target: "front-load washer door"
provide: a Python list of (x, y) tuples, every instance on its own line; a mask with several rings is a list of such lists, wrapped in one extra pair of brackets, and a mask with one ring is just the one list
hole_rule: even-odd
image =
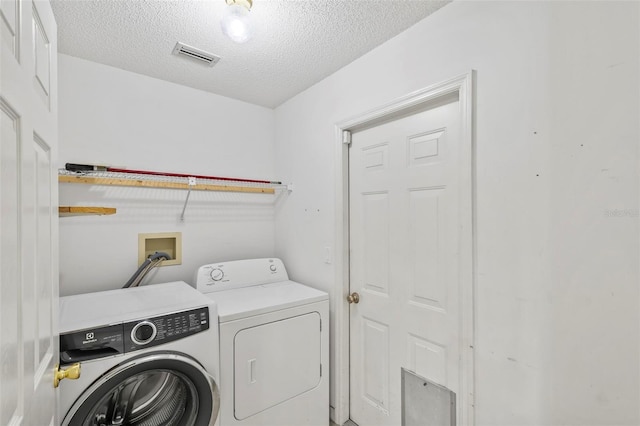
[(237, 420), (242, 420), (295, 397), (316, 387), (320, 382), (322, 372), (321, 359), (321, 322), (319, 313), (312, 312), (307, 314), (297, 316), (241, 330), (235, 335), (234, 344), (234, 415)]
[(214, 424), (219, 410), (219, 395), (217, 386), (200, 364), (191, 358), (174, 352), (158, 352), (133, 358), (113, 368), (93, 383), (77, 400), (64, 418), (63, 425), (82, 426), (111, 426), (116, 425), (139, 426), (197, 426)]

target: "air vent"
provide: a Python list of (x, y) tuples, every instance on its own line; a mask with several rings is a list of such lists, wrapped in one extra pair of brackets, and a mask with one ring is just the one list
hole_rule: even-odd
[(207, 65), (211, 67), (222, 59), (218, 56), (193, 47), (182, 43), (178, 42), (175, 46), (172, 53), (175, 55), (186, 57), (199, 62)]

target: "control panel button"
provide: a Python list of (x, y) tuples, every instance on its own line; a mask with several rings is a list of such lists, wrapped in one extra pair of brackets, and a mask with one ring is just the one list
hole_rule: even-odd
[(147, 325), (139, 327), (136, 331), (136, 338), (140, 341), (144, 341), (148, 340), (153, 336), (153, 332), (154, 332), (153, 328)]
[(147, 344), (152, 341), (155, 337), (157, 333), (156, 326), (152, 322), (148, 321), (142, 321), (134, 326), (131, 332), (131, 337), (132, 341), (139, 345), (143, 345)]
[(213, 280), (214, 281), (218, 281), (222, 280), (224, 276), (224, 272), (223, 270), (219, 268), (216, 268), (211, 271), (210, 275)]
[(270, 269), (272, 272), (276, 272), (277, 268), (276, 265), (272, 264), (271, 266), (270, 264)]

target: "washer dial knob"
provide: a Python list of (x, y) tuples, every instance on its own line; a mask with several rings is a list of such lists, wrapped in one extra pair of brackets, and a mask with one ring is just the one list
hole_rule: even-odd
[(277, 268), (275, 264), (271, 264), (270, 267), (270, 269), (272, 272), (276, 272)]
[(132, 341), (138, 345), (145, 345), (153, 341), (156, 336), (157, 332), (156, 325), (149, 321), (142, 321), (135, 325), (131, 332), (131, 337)]
[(224, 276), (224, 272), (222, 269), (218, 268), (214, 268), (211, 272), (210, 275), (213, 281), (220, 281), (222, 280)]

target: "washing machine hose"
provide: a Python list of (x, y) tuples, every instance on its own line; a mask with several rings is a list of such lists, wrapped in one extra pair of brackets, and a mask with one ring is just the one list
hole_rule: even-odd
[(156, 252), (145, 260), (122, 288), (126, 288), (138, 286), (142, 280), (150, 270), (159, 265), (162, 261), (171, 259), (171, 256), (164, 252)]

